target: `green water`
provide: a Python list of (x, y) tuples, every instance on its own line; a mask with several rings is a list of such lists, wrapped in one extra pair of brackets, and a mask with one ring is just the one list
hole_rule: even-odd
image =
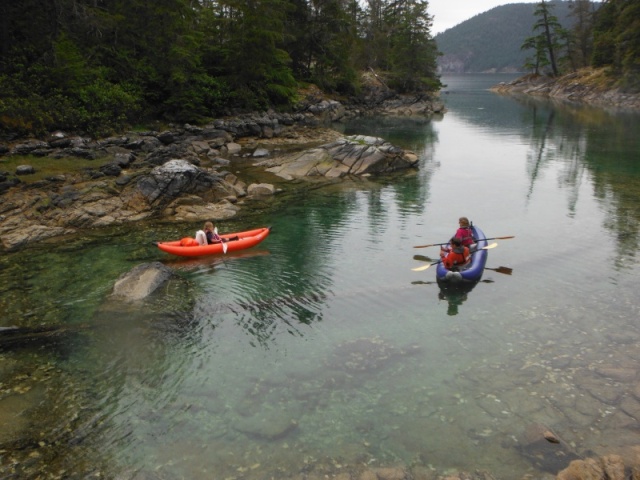
[[(554, 430), (576, 455), (616, 452), (631, 459), (630, 447), (636, 445), (640, 402), (636, 385), (640, 367), (637, 289), (640, 205), (640, 115), (494, 95), (486, 91), (500, 76), (445, 77), (447, 114), (429, 121), (374, 119), (339, 127), (347, 133), (377, 134), (420, 155), (419, 170), (391, 178), (357, 180), (310, 188), (295, 184), (272, 202), (251, 205), (240, 217), (220, 225), (224, 232), (273, 225), (273, 233), (255, 249), (223, 257), (177, 260), (154, 249), (154, 240), (180, 238), (200, 225), (147, 225), (93, 232), (60, 244), (40, 245), (0, 257), (0, 326), (64, 325), (64, 332), (0, 351), (0, 466), (3, 477), (80, 478), (244, 479), (297, 478), (306, 471), (334, 475), (357, 468), (399, 465), (438, 471), (483, 469), (500, 479), (543, 478), (561, 465), (534, 460), (523, 448), (523, 431), (539, 422)], [(447, 241), (462, 214), (471, 218), (489, 237), (516, 235), (489, 252), (488, 267), (512, 267), (512, 276), (487, 270), (481, 283), (464, 296), (443, 296), (435, 283), (435, 268), (416, 274), (416, 254), (437, 258), (437, 249), (413, 249), (414, 245)], [(187, 290), (169, 288), (141, 305), (115, 305), (107, 298), (117, 277), (138, 264), (157, 260), (173, 268), (190, 283)]]

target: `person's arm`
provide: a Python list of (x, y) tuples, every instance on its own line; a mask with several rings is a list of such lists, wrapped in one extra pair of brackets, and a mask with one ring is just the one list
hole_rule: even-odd
[(207, 240), (209, 244), (219, 243), (223, 242), (220, 236), (214, 231), (207, 231)]

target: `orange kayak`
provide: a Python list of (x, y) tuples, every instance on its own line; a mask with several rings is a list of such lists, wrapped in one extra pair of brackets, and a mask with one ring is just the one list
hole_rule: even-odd
[[(227, 248), (225, 252), (230, 252), (247, 249), (253, 247), (263, 241), (270, 233), (271, 227), (265, 227), (242, 232), (223, 234), (219, 234)], [(184, 246), (184, 239), (175, 241), (161, 242), (157, 243), (158, 248), (163, 251), (170, 254), (187, 257), (193, 257), (211, 255), (224, 253), (222, 243), (204, 245), (188, 246)], [(197, 243), (194, 238), (192, 243)]]

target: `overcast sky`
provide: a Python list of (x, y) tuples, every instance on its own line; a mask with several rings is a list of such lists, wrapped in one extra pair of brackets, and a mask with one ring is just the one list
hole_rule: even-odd
[(432, 32), (433, 36), (455, 26), (476, 15), (487, 11), (497, 6), (515, 3), (536, 3), (540, 0), (435, 0), (428, 0), (428, 13), (434, 17)]

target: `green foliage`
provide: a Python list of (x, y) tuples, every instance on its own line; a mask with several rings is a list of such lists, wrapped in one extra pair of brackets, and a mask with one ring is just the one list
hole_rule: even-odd
[(592, 60), (593, 67), (601, 67), (611, 65), (612, 60), (615, 59), (617, 28), (616, 24), (617, 14), (617, 10), (615, 2), (605, 2), (599, 10), (595, 20), (594, 31), (594, 48)]
[(594, 4), (589, 0), (575, 0), (569, 4), (571, 11), (570, 15), (573, 20), (573, 25), (569, 33), (568, 41), (570, 62), (574, 69), (589, 66), (593, 50), (593, 29), (596, 9)]
[[(44, 132), (55, 129), (76, 130), (93, 134), (106, 134), (147, 120), (198, 122), (233, 111), (291, 106), (295, 99), (299, 81), (314, 82), (325, 90), (347, 95), (359, 91), (358, 71), (373, 66), (391, 70), (392, 83), (404, 91), (439, 88), (435, 65), (437, 50), (430, 33), (431, 21), (425, 0), (376, 0), (379, 6), (364, 8), (355, 0), (199, 0), (114, 0), (109, 2), (90, 0), (25, 0), (0, 4), (3, 29), (0, 33), (0, 129), (23, 134)], [(368, 51), (367, 35), (373, 35), (378, 52)]]
[(217, 115), (222, 114), (231, 97), (231, 90), (224, 80), (213, 77), (207, 74), (198, 74), (179, 83), (174, 81), (171, 94), (164, 103), (166, 110), (165, 116), (170, 119), (185, 122), (195, 122), (202, 121)]
[(77, 95), (77, 110), (80, 114), (77, 119), (77, 126), (72, 129), (79, 129), (95, 135), (101, 135), (110, 134), (122, 129), (137, 117), (140, 110), (139, 97), (134, 88), (127, 89), (128, 84), (113, 84), (101, 79), (78, 90)]
[[(388, 62), (390, 66), (390, 86), (403, 93), (408, 92), (425, 90), (429, 88), (429, 78), (435, 78), (437, 46), (430, 36), (431, 17), (427, 12), (427, 3), (420, 0), (405, 0), (393, 4), (393, 11), (389, 12), (392, 20), (386, 21), (390, 26)], [(439, 82), (435, 82), (435, 86), (439, 87)]]
[(593, 65), (599, 67), (610, 67), (613, 74), (620, 77), (619, 86), (631, 91), (640, 91), (640, 3), (636, 0), (608, 0), (597, 12), (594, 28), (594, 44), (592, 60)]

